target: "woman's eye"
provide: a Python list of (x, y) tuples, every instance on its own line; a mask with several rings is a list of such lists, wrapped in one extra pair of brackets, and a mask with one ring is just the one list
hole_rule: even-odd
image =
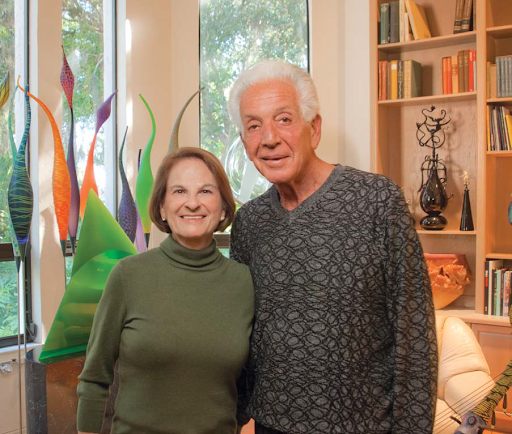
[(202, 190), (202, 193), (207, 194), (211, 193), (211, 190)]
[(175, 190), (174, 193), (176, 194), (180, 194), (184, 193), (184, 190)]

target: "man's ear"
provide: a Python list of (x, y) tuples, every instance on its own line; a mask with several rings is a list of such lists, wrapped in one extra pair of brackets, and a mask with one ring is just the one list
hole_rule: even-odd
[(316, 150), (320, 142), (321, 137), (321, 133), (322, 119), (320, 115), (321, 114), (317, 114), (313, 120), (311, 122), (311, 144), (312, 148)]
[(245, 141), (244, 140), (242, 133), (241, 132), (239, 133), (240, 139), (244, 146), (246, 153), (246, 154), (250, 161), (253, 161), (253, 159), (247, 149), (247, 146)]

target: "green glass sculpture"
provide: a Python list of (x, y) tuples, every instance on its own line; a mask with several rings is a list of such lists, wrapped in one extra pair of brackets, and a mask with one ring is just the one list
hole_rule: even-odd
[(137, 253), (137, 250), (105, 206), (94, 192), (90, 192), (87, 203), (80, 236), (72, 269), (71, 278), (52, 325), (39, 359), (43, 364), (76, 357), (85, 354), (95, 312), (110, 272), (120, 259)]

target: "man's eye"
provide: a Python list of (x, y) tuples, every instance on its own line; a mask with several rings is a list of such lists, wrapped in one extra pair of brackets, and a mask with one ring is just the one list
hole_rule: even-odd
[(254, 125), (249, 125), (248, 128), (248, 130), (254, 130), (258, 128), (258, 125), (252, 124)]
[(291, 122), (291, 119), (286, 117), (284, 117), (280, 119), (280, 122), (288, 123)]

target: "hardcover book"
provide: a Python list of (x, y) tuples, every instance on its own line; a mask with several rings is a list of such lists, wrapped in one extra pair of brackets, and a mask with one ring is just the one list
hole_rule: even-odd
[(412, 30), (415, 40), (429, 38), (431, 37), (431, 35), (426, 16), (424, 9), (421, 5), (419, 5), (412, 0), (406, 0), (406, 8), (409, 15), (410, 22)]

